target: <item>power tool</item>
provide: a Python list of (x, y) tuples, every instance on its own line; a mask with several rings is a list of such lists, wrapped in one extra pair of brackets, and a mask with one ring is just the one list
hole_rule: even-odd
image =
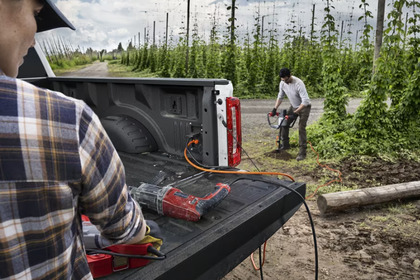
[(282, 127), (289, 127), (289, 128), (293, 127), (293, 126), (296, 121), (298, 115), (294, 113), (289, 115), (287, 114), (287, 110), (283, 109), (279, 114), (278, 111), (275, 115), (276, 116), (278, 117), (276, 125), (271, 122), (270, 117), (274, 117), (274, 115), (273, 116), (272, 112), (267, 113), (267, 119), (269, 124), (271, 128), (278, 129)]
[[(159, 251), (162, 241), (161, 237), (158, 235), (161, 233), (151, 233), (151, 227), (155, 228), (159, 228), (155, 222), (150, 220), (146, 220), (147, 228), (146, 235), (144, 243), (138, 244), (126, 244), (112, 245), (112, 242), (102, 236), (96, 226), (92, 224), (87, 216), (82, 215), (83, 242), (85, 247), (88, 264), (93, 278), (97, 278), (109, 275), (116, 271), (141, 267), (147, 265), (152, 260), (162, 260), (166, 258), (165, 254)], [(150, 238), (151, 234), (159, 236)]]
[(191, 195), (185, 194), (181, 190), (169, 185), (168, 186), (160, 187), (153, 184), (143, 183), (138, 187), (131, 187), (130, 192), (132, 196), (141, 206), (156, 212), (161, 215), (165, 215), (171, 217), (191, 221), (198, 221), (201, 217), (218, 204), (227, 196), (230, 191), (230, 187), (226, 184), (218, 183), (214, 192), (208, 194), (202, 198)]
[[(281, 135), (282, 129), (285, 127), (292, 128), (294, 125), (297, 119), (298, 115), (294, 113), (290, 114), (287, 114), (287, 109), (286, 111), (285, 109), (281, 111), (281, 113), (276, 112), (273, 116), (273, 112), (271, 112), (267, 113), (267, 120), (270, 127), (274, 129), (279, 129), (279, 133), (276, 138), (276, 144), (279, 150), (280, 146)], [(275, 116), (277, 116), (277, 124), (273, 124), (270, 119), (270, 117), (274, 117)]]

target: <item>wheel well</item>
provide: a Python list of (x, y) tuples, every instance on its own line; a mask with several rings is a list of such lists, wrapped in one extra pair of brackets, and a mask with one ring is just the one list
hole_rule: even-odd
[(158, 150), (158, 146), (155, 140), (152, 135), (142, 123), (131, 117), (127, 116), (109, 116), (101, 118), (101, 122), (113, 144), (117, 151), (125, 152), (130, 153), (135, 153), (150, 152)]

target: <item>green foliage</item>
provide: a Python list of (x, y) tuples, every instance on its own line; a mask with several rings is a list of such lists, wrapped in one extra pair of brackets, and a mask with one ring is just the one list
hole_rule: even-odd
[[(373, 17), (367, 0), (360, 0), (360, 9), (364, 12), (358, 20), (363, 22), (363, 31), (356, 45), (352, 46), (345, 40), (339, 39), (332, 0), (327, 0), (320, 34), (312, 23), (309, 34), (305, 34), (304, 29), (298, 26), (298, 22), (293, 15), (279, 43), (275, 23), (270, 30), (263, 29), (262, 23), (263, 17), (257, 12), (255, 16), (255, 23), (242, 39), (237, 36), (235, 12), (238, 8), (235, 0), (227, 8), (228, 14), (227, 27), (220, 31), (215, 13), (209, 39), (199, 35), (197, 22), (193, 26), (191, 43), (188, 47), (185, 32), (176, 43), (173, 38), (161, 45), (146, 43), (136, 48), (130, 44), (125, 52), (120, 43), (114, 53), (98, 52), (90, 48), (84, 53), (77, 49), (73, 50), (63, 38), (54, 38), (40, 43), (53, 69), (66, 68), (89, 63), (97, 59), (114, 61), (109, 65), (118, 72), (123, 72), (117, 67), (132, 70), (132, 76), (186, 78), (224, 78), (232, 81), (235, 95), (242, 98), (273, 98), (277, 96), (279, 81), (279, 69), (289, 67), (293, 74), (304, 81), (310, 97), (323, 97), (325, 113), (319, 122), (308, 128), (308, 138), (323, 158), (337, 158), (355, 155), (379, 156), (386, 159), (401, 157), (420, 160), (420, 138), (420, 2), (416, 0), (394, 0), (387, 15), (387, 22), (380, 57), (373, 63), (373, 28), (369, 23)], [(354, 115), (347, 114), (346, 106), (350, 93), (364, 98)]]
[(222, 74), (220, 66), (221, 62), (221, 53), (220, 51), (221, 47), (218, 43), (218, 35), (217, 30), (216, 21), (215, 19), (211, 30), (210, 37), (210, 41), (208, 46), (203, 46), (204, 54), (206, 58), (205, 62), (206, 78), (221, 78)]
[(194, 27), (192, 37), (193, 40), (189, 58), (188, 77), (192, 78), (196, 78), (205, 77), (205, 70), (203, 58), (204, 58), (203, 46), (204, 44), (202, 43), (200, 38), (198, 34), (198, 28), (197, 24), (194, 24)]
[(236, 0), (232, 0), (232, 5), (227, 7), (227, 10), (230, 10), (231, 12), (230, 18), (228, 20), (229, 25), (228, 25), (225, 45), (226, 45), (225, 51), (222, 56), (223, 66), (223, 76), (227, 79), (231, 81), (234, 86), (237, 82), (237, 73), (236, 60), (237, 62), (236, 53), (236, 36), (235, 32), (236, 28), (235, 24), (236, 20), (235, 16), (235, 12), (237, 8), (236, 4)]
[(333, 6), (330, 5), (330, 1), (327, 0), (327, 5), (324, 10), (326, 12), (322, 32), (321, 41), (323, 48), (322, 54), (323, 58), (322, 76), (324, 93), (325, 98), (324, 105), (324, 110), (325, 112), (323, 117), (330, 120), (334, 123), (339, 123), (346, 115), (347, 94), (346, 96), (347, 87), (345, 88), (340, 65), (337, 61), (339, 61), (340, 53), (337, 44), (337, 31), (335, 27), (335, 21), (331, 13)]
[(361, 48), (360, 51), (355, 53), (355, 55), (359, 69), (356, 79), (357, 83), (357, 89), (365, 89), (370, 81), (372, 70), (374, 50), (370, 40), (370, 35), (373, 28), (368, 22), (369, 18), (373, 18), (372, 13), (368, 9), (369, 4), (364, 0), (363, 0), (359, 7), (363, 8), (364, 14), (358, 19), (359, 21), (364, 20), (364, 26), (362, 38), (360, 45)]
[[(354, 115), (347, 115), (338, 122), (333, 118), (323, 117), (320, 122), (312, 126), (308, 130), (309, 137), (315, 144), (317, 150), (323, 157), (345, 157), (349, 155), (369, 155), (378, 156), (390, 160), (402, 157), (408, 159), (419, 160), (420, 140), (420, 123), (419, 119), (420, 111), (420, 80), (419, 76), (420, 60), (417, 37), (414, 33), (410, 33), (411, 37), (408, 50), (401, 48), (404, 42), (403, 27), (400, 20), (403, 7), (409, 3), (405, 1), (395, 1), (392, 11), (388, 14), (389, 22), (384, 35), (384, 43), (382, 47), (381, 54), (375, 65), (375, 71), (369, 83), (364, 91), (364, 99)], [(417, 15), (413, 13), (410, 30), (415, 30), (418, 26)], [(392, 101), (388, 107), (388, 100)], [(366, 50), (366, 46), (361, 49)]]
[[(342, 42), (338, 43), (338, 34), (332, 13), (334, 9), (329, 3), (325, 9), (326, 16), (321, 34), (312, 26), (310, 34), (305, 34), (302, 27), (298, 26), (296, 19), (292, 18), (286, 29), (280, 45), (274, 24), (270, 30), (265, 29), (263, 39), (262, 16), (257, 12), (255, 16), (255, 23), (245, 36), (240, 45), (237, 38), (234, 11), (238, 9), (233, 1), (227, 8), (230, 15), (227, 21), (227, 27), (223, 33), (219, 31), (215, 12), (214, 18), (209, 38), (202, 38), (198, 33), (198, 25), (194, 24), (192, 35), (192, 42), (189, 46), (188, 66), (186, 63), (186, 37), (182, 34), (178, 42), (151, 46), (146, 43), (135, 50), (123, 52), (121, 62), (139, 73), (151, 72), (163, 77), (225, 78), (232, 81), (236, 95), (240, 97), (259, 98), (273, 98), (277, 95), (279, 80), (278, 73), (281, 68), (286, 67), (290, 68), (293, 74), (303, 80), (311, 98), (326, 97), (326, 108), (328, 117), (339, 120), (345, 117), (345, 105), (350, 94), (360, 96), (360, 91), (368, 88), (367, 84), (371, 81), (373, 49), (370, 36), (373, 28), (367, 23), (372, 15), (365, 0), (361, 0), (364, 14), (359, 20), (365, 21), (362, 39), (355, 48)], [(401, 92), (402, 86), (397, 84), (393, 87)], [(414, 37), (407, 35), (407, 41)], [(404, 56), (406, 51), (402, 50), (400, 54)]]
[(185, 77), (185, 53), (186, 45), (185, 41), (181, 38), (180, 39), (180, 44), (178, 44), (178, 46), (174, 48), (174, 64), (173, 68), (174, 68), (172, 77), (180, 78)]

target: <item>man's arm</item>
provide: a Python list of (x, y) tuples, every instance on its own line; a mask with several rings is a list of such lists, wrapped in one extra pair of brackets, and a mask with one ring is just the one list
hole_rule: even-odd
[(277, 108), (281, 105), (282, 101), (281, 99), (277, 99), (274, 107), (277, 111)]
[(279, 91), (276, 102), (275, 103), (274, 107), (271, 113), (273, 115), (275, 115), (278, 107), (281, 105), (283, 99), (285, 94), (282, 88), (284, 82), (282, 80), (279, 85)]
[(304, 83), (300, 80), (297, 85), (297, 87), (298, 93), (301, 99), (302, 100), (300, 106), (293, 112), (297, 114), (298, 113), (304, 108), (309, 105), (310, 105), (310, 99), (309, 97)]
[(146, 229), (146, 222), (143, 222), (142, 225), (142, 227), (138, 234), (129, 240), (126, 244), (135, 244), (140, 243), (141, 240), (145, 237)]
[(96, 225), (98, 229), (105, 238), (115, 244), (128, 243), (135, 243), (139, 241), (144, 237), (146, 225), (140, 208), (137, 202), (133, 200), (126, 185), (125, 174), (123, 165), (117, 153), (100, 122), (98, 118), (89, 107), (83, 104), (80, 108), (79, 149), (82, 171), (82, 187), (79, 196), (79, 208), (82, 214), (88, 216), (92, 224)]
[(303, 103), (301, 104), (300, 105), (295, 111), (294, 109), (294, 113), (296, 114), (300, 114), (299, 113), (302, 109), (306, 107)]

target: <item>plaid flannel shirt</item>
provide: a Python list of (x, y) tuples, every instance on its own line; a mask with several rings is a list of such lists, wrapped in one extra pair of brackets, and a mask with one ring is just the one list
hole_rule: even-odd
[(85, 214), (101, 231), (104, 236), (115, 243), (124, 243), (138, 233), (144, 221), (139, 205), (131, 199), (126, 186), (123, 166), (115, 150), (103, 129), (98, 118), (84, 102), (67, 97), (60, 93), (38, 88), (20, 80), (3, 76), (0, 70), (0, 279), (92, 279), (83, 246), (80, 214)]

